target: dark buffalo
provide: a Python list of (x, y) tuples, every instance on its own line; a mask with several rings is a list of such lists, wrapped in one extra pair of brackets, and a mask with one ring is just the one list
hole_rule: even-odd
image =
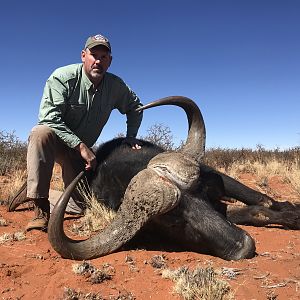
[(202, 163), (205, 143), (205, 128), (202, 116), (200, 111), (192, 100), (182, 97), (168, 97), (146, 105), (143, 109), (155, 106), (168, 104), (180, 106), (184, 109), (187, 115), (189, 124), (189, 132), (186, 144), (178, 151), (164, 152), (162, 148), (145, 141), (141, 150), (133, 150), (124, 144), (122, 138), (115, 139), (100, 146), (96, 153), (98, 165), (96, 172), (90, 176), (89, 180), (93, 192), (109, 206), (117, 211), (116, 216), (110, 225), (102, 231), (87, 240), (75, 241), (66, 236), (63, 229), (63, 223), (65, 210), (70, 197), (84, 172), (80, 173), (73, 181), (59, 200), (52, 213), (49, 224), (48, 231), (49, 240), (54, 249), (64, 257), (79, 260), (99, 257), (115, 251), (131, 240), (142, 227), (150, 227), (155, 228), (158, 235), (162, 234), (189, 249), (196, 251), (210, 253), (227, 260), (236, 260), (244, 258), (252, 258), (255, 254), (255, 242), (248, 233), (229, 221), (226, 217), (226, 206), (220, 201), (224, 196), (234, 198), (243, 202), (248, 205), (260, 205), (260, 207), (270, 207), (275, 204), (274, 200), (245, 186), (232, 178), (216, 171)]

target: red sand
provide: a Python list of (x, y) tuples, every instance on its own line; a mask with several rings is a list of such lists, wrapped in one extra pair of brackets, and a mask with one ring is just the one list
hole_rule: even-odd
[[(227, 261), (207, 255), (190, 252), (176, 252), (141, 250), (122, 251), (90, 261), (95, 267), (100, 268), (105, 264), (110, 264), (115, 272), (111, 280), (107, 280), (98, 284), (92, 284), (86, 277), (75, 274), (72, 269), (72, 265), (78, 262), (61, 258), (51, 247), (45, 233), (35, 231), (27, 233), (25, 240), (0, 244), (0, 299), (63, 299), (64, 288), (68, 287), (84, 293), (94, 292), (100, 294), (105, 299), (182, 299), (172, 292), (173, 282), (162, 277), (159, 269), (155, 269), (150, 263), (153, 255), (163, 255), (168, 268), (174, 269), (184, 265), (193, 268), (211, 266), (218, 270), (223, 267), (232, 268), (239, 268), (240, 274), (233, 279), (223, 277), (230, 285), (235, 295), (235, 299), (283, 299), (300, 299), (300, 231), (288, 230), (274, 226), (266, 228), (257, 228), (249, 226), (242, 226), (255, 238), (258, 256), (252, 259), (237, 261)], [(8, 221), (8, 226), (0, 226), (0, 235), (22, 231), (26, 223), (32, 216), (33, 211), (22, 211), (7, 213), (5, 206), (0, 206), (0, 217)], [(284, 195), (284, 200), (294, 201), (298, 197), (287, 184), (282, 183), (281, 178), (273, 178), (269, 183), (272, 194)], [(248, 185), (256, 188), (254, 181), (248, 174), (241, 178)], [(3, 177), (0, 183), (0, 195), (6, 185)]]

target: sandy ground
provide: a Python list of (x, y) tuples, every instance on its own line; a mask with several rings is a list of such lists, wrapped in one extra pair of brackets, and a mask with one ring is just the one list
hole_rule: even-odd
[[(161, 276), (162, 269), (153, 263), (157, 257), (162, 258), (167, 268), (174, 269), (183, 266), (187, 266), (191, 269), (198, 267), (206, 268), (210, 266), (217, 270), (224, 270), (223, 275), (218, 276), (228, 282), (234, 295), (234, 299), (266, 299), (271, 300), (300, 299), (300, 231), (292, 230), (287, 230), (278, 226), (271, 226), (264, 228), (257, 228), (249, 226), (241, 226), (255, 238), (257, 249), (257, 256), (252, 259), (237, 261), (227, 261), (214, 257), (193, 252), (177, 251), (168, 245), (143, 245), (142, 249), (135, 248), (119, 251), (110, 255), (90, 261), (92, 265), (99, 269), (106, 268), (112, 276), (100, 283), (92, 283), (90, 277), (74, 274), (73, 265), (79, 262), (63, 259), (52, 249), (48, 241), (46, 233), (34, 231), (26, 233), (26, 239), (19, 241), (7, 241), (0, 244), (0, 299), (79, 299), (75, 297), (67, 298), (65, 290), (69, 288), (90, 296), (82, 299), (94, 299), (91, 293), (96, 293), (106, 299), (183, 299), (173, 292), (174, 283), (170, 279), (166, 279)], [(20, 232), (34, 213), (25, 209), (8, 213), (3, 205), (0, 208), (0, 219), (7, 220), (7, 226), (0, 226), (0, 237), (6, 234)], [(297, 201), (299, 197), (290, 187), (279, 178), (275, 177), (269, 183), (269, 194), (283, 200)], [(252, 187), (258, 188), (255, 184), (255, 178), (245, 174), (241, 181)], [(0, 183), (0, 196), (5, 190), (5, 179), (1, 178)]]

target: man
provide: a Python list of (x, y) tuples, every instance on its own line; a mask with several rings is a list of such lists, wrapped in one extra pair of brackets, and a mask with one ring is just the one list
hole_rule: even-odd
[(66, 187), (82, 169), (90, 170), (96, 168), (96, 158), (91, 148), (96, 141), (108, 119), (112, 110), (116, 108), (123, 114), (127, 115), (127, 141), (135, 150), (140, 148), (139, 142), (135, 139), (142, 119), (142, 114), (135, 111), (141, 104), (139, 99), (135, 94), (119, 77), (107, 72), (112, 62), (111, 47), (109, 40), (105, 37), (99, 34), (87, 39), (85, 46), (81, 53), (82, 63), (65, 66), (54, 71), (46, 83), (40, 106), (38, 125), (33, 128), (30, 135), (27, 156), (27, 169), (28, 173), (27, 184), (27, 200), (34, 200), (35, 216), (27, 225), (26, 230), (36, 229), (43, 230), (47, 228), (50, 212), (50, 206), (48, 198), (50, 183), (54, 162), (58, 162), (62, 167), (62, 177)]

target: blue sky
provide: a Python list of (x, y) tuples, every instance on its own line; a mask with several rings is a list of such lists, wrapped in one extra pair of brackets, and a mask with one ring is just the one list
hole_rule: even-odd
[[(199, 106), (205, 119), (207, 132), (207, 147), (237, 148), (246, 147), (255, 148), (258, 143), (267, 148), (290, 148), (300, 145), (300, 0), (290, 0), (188, 1), (155, 1), (93, 1), (2, 1), (0, 10), (1, 58), (0, 86), (1, 95), (0, 131), (14, 131), (21, 140), (26, 140), (31, 128), (36, 124), (39, 105), (45, 81), (55, 68), (80, 61), (80, 52), (88, 36), (99, 33), (106, 35), (112, 43), (113, 61), (110, 71), (120, 76), (138, 95), (144, 104), (169, 95), (182, 95), (193, 99)], [(162, 123), (172, 130), (175, 143), (186, 137), (187, 123), (184, 113), (178, 107), (161, 107), (146, 111), (139, 133), (145, 136), (147, 128), (156, 123)], [(117, 133), (125, 131), (125, 117), (114, 111), (99, 140), (104, 141), (114, 137)]]

